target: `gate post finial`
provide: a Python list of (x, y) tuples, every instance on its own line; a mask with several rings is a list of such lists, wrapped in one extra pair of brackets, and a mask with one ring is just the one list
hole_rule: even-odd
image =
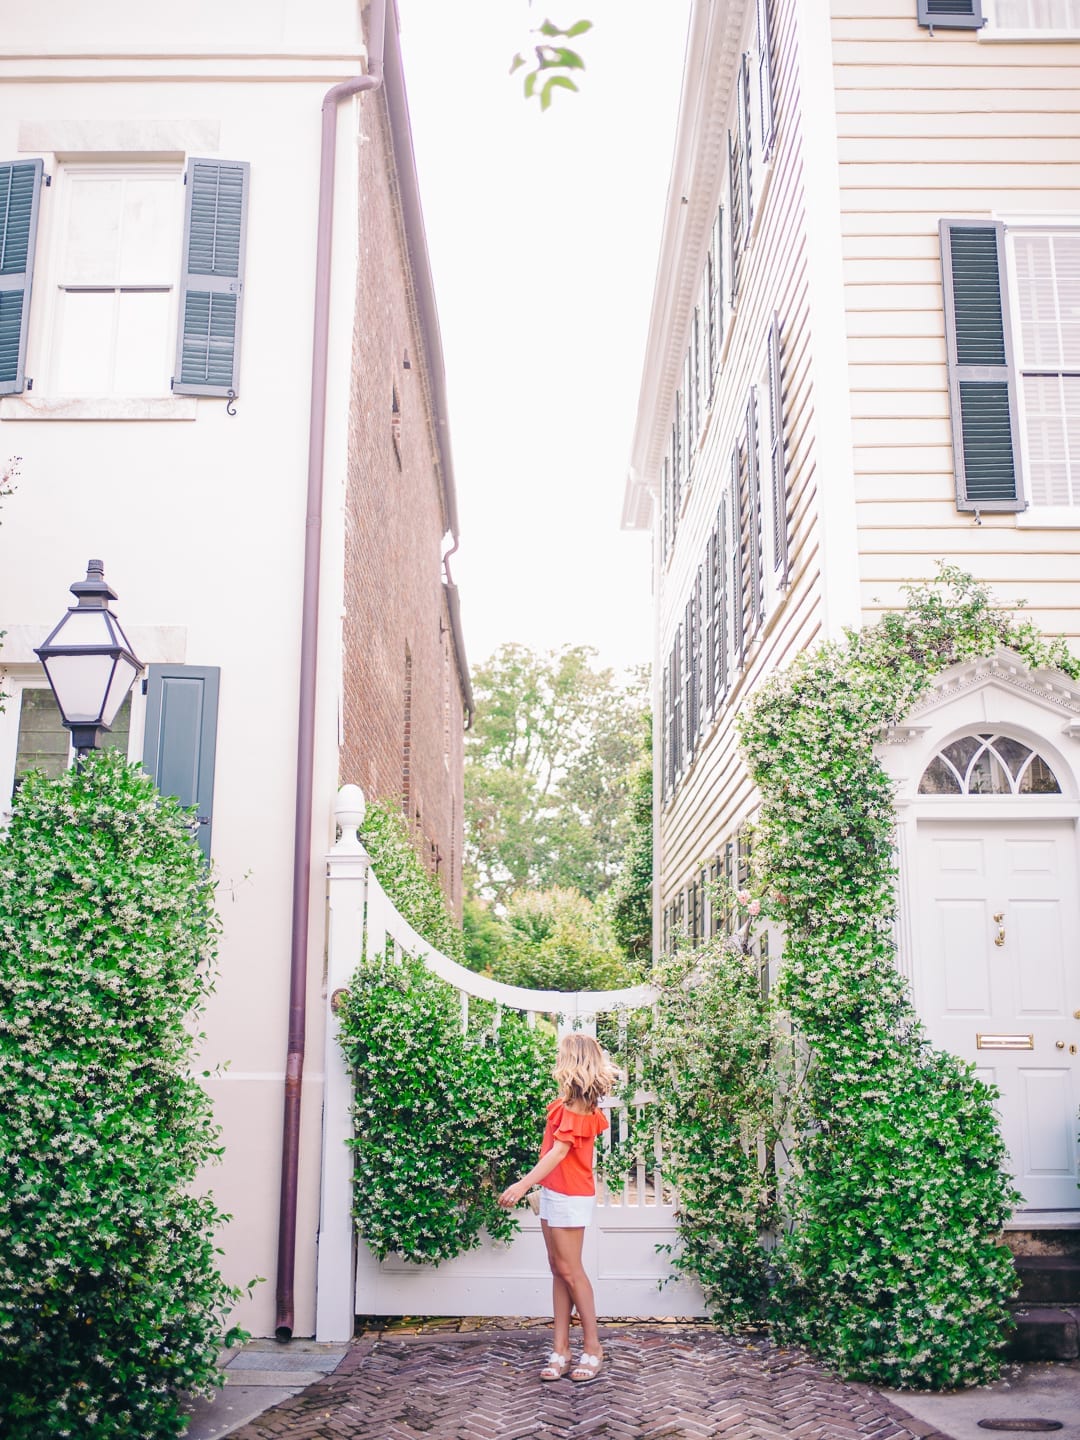
[(333, 854), (367, 855), (364, 847), (358, 837), (358, 830), (363, 821), (366, 811), (366, 802), (364, 794), (360, 786), (353, 784), (344, 784), (339, 790), (336, 798), (334, 811), (336, 823), (340, 829), (340, 836), (333, 848)]

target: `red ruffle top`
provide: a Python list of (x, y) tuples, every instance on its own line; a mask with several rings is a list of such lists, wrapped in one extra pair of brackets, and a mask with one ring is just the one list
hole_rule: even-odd
[(595, 1137), (609, 1128), (609, 1122), (603, 1111), (597, 1110), (587, 1114), (579, 1114), (567, 1108), (563, 1101), (555, 1100), (549, 1105), (541, 1153), (543, 1157), (557, 1141), (570, 1145), (570, 1150), (560, 1163), (542, 1182), (543, 1186), (561, 1194), (587, 1196), (595, 1195), (595, 1184), (593, 1172)]

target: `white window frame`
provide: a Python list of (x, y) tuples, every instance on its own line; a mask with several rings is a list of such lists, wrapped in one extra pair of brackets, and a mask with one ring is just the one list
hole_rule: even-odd
[(1015, 513), (1016, 528), (1080, 528), (1080, 498), (1071, 506), (1039, 506), (1031, 501), (1031, 471), (1027, 439), (1028, 433), (1024, 379), (1025, 371), (1018, 289), (1016, 281), (1015, 240), (1018, 234), (1049, 233), (1067, 230), (1080, 232), (1080, 212), (1055, 216), (998, 215), (994, 217), (1005, 225), (1005, 235), (1008, 301), (1014, 344), (1017, 404), (1021, 453), (1021, 473), (1025, 476), (1024, 487), (1028, 508)]
[(983, 0), (985, 24), (975, 32), (979, 41), (993, 43), (1073, 43), (1080, 42), (1080, 22), (1076, 28), (1051, 28), (1032, 26), (999, 26), (997, 21), (998, 0)]
[(44, 273), (39, 271), (36, 293), (44, 297), (31, 337), (36, 358), (34, 373), (40, 380), (32, 395), (33, 402), (46, 402), (54, 412), (72, 406), (77, 419), (80, 409), (88, 408), (86, 418), (95, 418), (91, 412), (98, 408), (121, 412), (126, 408), (142, 407), (152, 412), (166, 402), (171, 410), (187, 397), (173, 397), (167, 383), (161, 391), (146, 395), (92, 394), (76, 396), (59, 394), (56, 386), (59, 349), (57, 342), (61, 260), (73, 177), (89, 175), (126, 177), (149, 176), (174, 178), (178, 195), (174, 264), (167, 280), (169, 300), (169, 325), (163, 343), (169, 374), (175, 353), (183, 244), (183, 204), (184, 166), (181, 160), (155, 161), (135, 157), (100, 162), (88, 158), (52, 165), (54, 196), (52, 200)]
[[(12, 667), (0, 673), (0, 691), (4, 696), (4, 711), (0, 715), (0, 825), (10, 817), (18, 748), (18, 740), (23, 692), (30, 690), (49, 690), (48, 682), (41, 670), (21, 666)], [(129, 759), (141, 758), (145, 726), (145, 700), (140, 682), (136, 681), (131, 690), (131, 712), (127, 755)], [(69, 766), (75, 757), (69, 743)]]

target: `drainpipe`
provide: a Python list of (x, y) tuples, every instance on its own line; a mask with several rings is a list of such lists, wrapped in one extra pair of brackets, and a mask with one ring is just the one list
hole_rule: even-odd
[(301, 1098), (305, 1043), (309, 910), (317, 654), (330, 301), (330, 280), (338, 102), (382, 85), (386, 0), (370, 0), (367, 74), (337, 84), (325, 94), (322, 106), (322, 129), (315, 281), (315, 300), (300, 666), (288, 1043), (284, 1096), (275, 1332), (279, 1342), (292, 1339), (294, 1320), (294, 1289)]

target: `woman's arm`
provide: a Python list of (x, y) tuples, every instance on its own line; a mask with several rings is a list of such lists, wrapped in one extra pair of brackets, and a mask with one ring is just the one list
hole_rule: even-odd
[(526, 1176), (506, 1189), (499, 1198), (499, 1204), (509, 1209), (519, 1202), (530, 1188), (548, 1176), (561, 1162), (569, 1152), (571, 1146), (566, 1142), (556, 1141)]

